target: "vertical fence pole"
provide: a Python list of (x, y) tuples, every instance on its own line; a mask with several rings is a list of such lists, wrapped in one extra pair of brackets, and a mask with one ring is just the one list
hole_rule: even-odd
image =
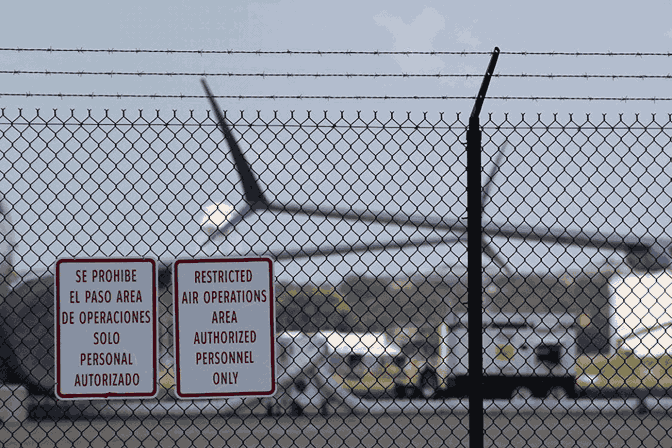
[(467, 167), (468, 245), (468, 340), (469, 352), (468, 356), (470, 385), (469, 396), (469, 420), (470, 448), (478, 448), (483, 447), (483, 394), (482, 390), (483, 376), (482, 370), (483, 366), (482, 313), (482, 263), (480, 203), (481, 173), (481, 135), (479, 117), (472, 115), (469, 120), (469, 126), (467, 132)]
[(481, 175), (482, 171), (481, 154), (481, 134), (479, 115), (500, 50), (495, 47), (488, 67), (473, 109), (469, 119), (469, 125), (467, 131), (467, 179), (468, 255), (468, 334), (469, 353), (468, 355), (470, 388), (469, 393), (469, 438), (470, 448), (480, 448), (484, 446), (483, 370), (482, 305), (483, 290), (482, 275), (482, 207), (481, 200), (482, 194)]

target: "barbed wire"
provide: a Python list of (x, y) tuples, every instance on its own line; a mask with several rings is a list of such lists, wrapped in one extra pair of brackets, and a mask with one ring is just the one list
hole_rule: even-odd
[[(483, 78), (482, 74), (419, 73), (290, 73), (267, 73), (263, 72), (257, 73), (211, 72), (145, 72), (141, 71), (131, 72), (103, 71), (62, 71), (40, 70), (0, 70), (0, 74), (23, 75), (50, 75), (81, 76), (89, 75), (96, 76), (165, 76), (171, 77), (177, 76), (224, 77), (284, 77), (288, 78), (297, 77), (323, 78), (327, 77), (364, 78), (392, 77), (401, 78)], [(659, 75), (647, 74), (630, 75), (626, 74), (529, 74), (525, 73), (511, 74), (496, 73), (491, 76), (498, 78), (543, 78), (552, 79), (556, 78), (605, 79), (672, 79), (672, 74)]]
[[(355, 95), (346, 96), (332, 95), (213, 95), (219, 99), (232, 99), (245, 100), (254, 99), (277, 100), (289, 99), (304, 100), (312, 99), (327, 100), (475, 100), (477, 96), (427, 96), (413, 95), (405, 96), (385, 95), (377, 96)], [(90, 93), (4, 93), (0, 92), (0, 97), (27, 97), (90, 98), (119, 98), (170, 99), (204, 99), (209, 97), (205, 95), (163, 94), (98, 94), (94, 92)], [(632, 101), (672, 101), (672, 97), (580, 97), (558, 96), (487, 96), (488, 100), (500, 100), (507, 101), (511, 100), (542, 101), (548, 100), (559, 101), (619, 101), (623, 102)]]
[[(5, 52), (49, 52), (94, 53), (133, 53), (137, 54), (152, 53), (175, 54), (220, 55), (316, 55), (320, 56), (333, 55), (346, 55), (350, 56), (359, 55), (456, 55), (460, 56), (483, 55), (491, 55), (492, 51), (391, 51), (369, 50), (363, 51), (341, 50), (279, 50), (275, 51), (263, 50), (188, 50), (166, 49), (96, 49), (74, 48), (28, 48), (18, 47), (14, 48), (2, 47), (0, 51)], [(633, 57), (672, 57), (672, 52), (614, 52), (610, 51), (602, 52), (563, 52), (553, 51), (549, 52), (521, 51), (501, 51), (500, 55), (531, 56), (569, 56), (580, 57), (584, 56)]]

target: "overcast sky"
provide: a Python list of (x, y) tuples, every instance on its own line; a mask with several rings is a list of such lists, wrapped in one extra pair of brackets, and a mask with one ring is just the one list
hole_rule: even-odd
[[(11, 3), (2, 8), (1, 47), (49, 48), (217, 50), (299, 50), (490, 51), (497, 45), (502, 51), (669, 52), (672, 44), (671, 1), (651, 1), (641, 4), (623, 1), (567, 1), (559, 5), (531, 1), (466, 3), (381, 1), (310, 2), (306, 1), (234, 2), (196, 1), (121, 1), (104, 4), (83, 1)], [(200, 72), (389, 73), (484, 73), (489, 56), (269, 56), (30, 53), (0, 52), (0, 67), (12, 70), (63, 70)], [(216, 94), (255, 95), (429, 95), (474, 96), (481, 79), (387, 79), (329, 78), (289, 80), (285, 78), (235, 78), (211, 78), (212, 87)], [(3, 75), (0, 91), (9, 93), (202, 94), (197, 77), (47, 76)], [(491, 84), (490, 96), (671, 96), (670, 80), (540, 80), (499, 78)], [(546, 57), (503, 55), (496, 71), (505, 74), (520, 73), (669, 74), (671, 60), (665, 57)], [(230, 100), (222, 104), (223, 109), (266, 110), (394, 110), (470, 112), (472, 101), (378, 101)], [(204, 100), (58, 99), (2, 97), (3, 108), (175, 109), (206, 109)], [(611, 102), (589, 103), (510, 101), (486, 101), (484, 112), (535, 112), (668, 113), (671, 103)]]
[[(262, 2), (166, 1), (120, 1), (102, 4), (81, 1), (61, 2), (13, 2), (4, 6), (0, 29), (0, 48), (51, 48), (212, 50), (491, 51), (497, 45), (502, 51), (553, 52), (672, 52), (671, 2), (568, 1), (561, 4), (532, 2), (481, 2), (475, 4), (347, 1), (335, 2), (281, 1)], [(63, 53), (0, 51), (1, 70), (283, 73), (375, 73), (476, 74), (477, 78), (303, 78), (209, 77), (210, 87), (219, 95), (366, 95), (475, 96), (490, 55), (428, 55), (332, 56)], [(1, 73), (0, 93), (61, 93), (202, 95), (199, 77), (17, 75)], [(603, 79), (522, 79), (494, 78), (490, 86), (489, 96), (553, 96), (672, 97), (671, 79)], [(671, 73), (672, 59), (665, 57), (608, 57), (501, 55), (496, 74), (641, 74), (664, 75)], [(435, 118), (440, 113), (469, 115), (473, 100), (373, 101), (335, 100), (243, 100), (219, 100), (224, 109), (266, 114), (328, 110), (332, 113), (361, 111), (370, 115), (373, 111), (421, 114), (426, 111)], [(120, 110), (176, 111), (186, 117), (191, 109), (202, 115), (209, 106), (204, 99), (150, 99), (50, 98), (2, 96), (0, 105), (11, 118), (21, 107), (29, 117), (37, 107), (46, 112), (56, 107), (64, 115), (72, 108), (80, 117), (90, 108), (98, 117), (105, 108), (118, 115)], [(486, 100), (482, 116), (492, 111), (497, 117), (559, 113), (560, 117), (607, 113), (610, 117), (657, 114), (666, 120), (672, 106), (672, 101), (645, 102), (627, 101), (598, 102)], [(514, 157), (501, 171), (511, 177), (522, 163)], [(386, 263), (370, 253), (364, 264), (377, 262), (383, 270)], [(500, 203), (512, 194), (513, 183), (501, 191)], [(556, 198), (570, 188), (557, 184)], [(670, 217), (666, 215), (658, 227), (669, 228)], [(665, 209), (670, 203), (668, 198), (658, 207)], [(667, 149), (659, 155), (669, 161)], [(610, 226), (602, 216), (600, 225)], [(662, 189), (670, 182), (664, 177)], [(517, 264), (525, 264), (523, 254)], [(527, 173), (516, 172), (523, 179)]]

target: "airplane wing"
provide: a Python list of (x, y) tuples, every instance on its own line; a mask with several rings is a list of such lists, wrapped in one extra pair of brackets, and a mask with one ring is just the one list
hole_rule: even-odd
[[(218, 126), (223, 133), (228, 144), (242, 182), (248, 212), (254, 210), (267, 210), (271, 211), (356, 221), (431, 229), (436, 232), (458, 233), (451, 241), (447, 236), (443, 242), (462, 240), (466, 241), (467, 217), (423, 216), (407, 215), (399, 211), (390, 212), (385, 210), (377, 212), (345, 210), (331, 206), (327, 207), (309, 204), (282, 204), (266, 199), (250, 165), (245, 158), (204, 78), (202, 83), (218, 121)], [(539, 225), (531, 226), (525, 224), (497, 223), (490, 222), (483, 226), (483, 234), (493, 237), (536, 241), (602, 249), (610, 249), (627, 252), (629, 256), (625, 259), (632, 268), (644, 270), (660, 270), (672, 265), (672, 240), (664, 238), (656, 238), (650, 235), (633, 235), (605, 234), (599, 231), (590, 232), (579, 229), (569, 229)], [(503, 155), (500, 150), (481, 196), (481, 219), (485, 207), (489, 201), (492, 182), (499, 169)], [(489, 248), (486, 241), (482, 241), (485, 251), (500, 267), (506, 263), (498, 257), (497, 253)], [(294, 253), (281, 253), (286, 257), (311, 256), (317, 253), (298, 251)], [(343, 253), (335, 248), (323, 249), (332, 253)], [(417, 242), (409, 241), (409, 245), (417, 245)], [(424, 244), (433, 244), (429, 240)], [(319, 248), (314, 250), (319, 254)]]

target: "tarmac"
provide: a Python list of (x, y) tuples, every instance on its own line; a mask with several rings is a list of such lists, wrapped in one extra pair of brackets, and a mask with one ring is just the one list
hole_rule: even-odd
[[(57, 401), (30, 397), (24, 387), (0, 386), (0, 418), (8, 420), (0, 425), (0, 445), (10, 448), (60, 448), (137, 447), (150, 448), (168, 446), (294, 447), (331, 446), (337, 447), (467, 446), (469, 435), (469, 399), (424, 400), (420, 399), (356, 399), (354, 406), (341, 406), (328, 416), (320, 415), (317, 409), (305, 408), (302, 415), (281, 414), (270, 417), (259, 399), (178, 400), (166, 393), (160, 400), (107, 400)], [(486, 446), (501, 447), (520, 446), (539, 447), (556, 446), (561, 447), (592, 446), (608, 448), (638, 446), (659, 448), (672, 446), (672, 398), (650, 397), (644, 399), (645, 411), (637, 398), (521, 399), (484, 401), (484, 421)]]
[[(48, 398), (36, 399), (30, 396), (22, 386), (4, 385), (0, 387), (0, 421), (38, 419), (49, 416), (77, 420), (108, 419), (182, 418), (225, 416), (237, 416), (243, 418), (255, 415), (264, 416), (268, 412), (259, 399), (249, 398), (186, 400), (178, 400), (166, 393), (161, 399), (137, 400), (106, 400), (58, 401)], [(486, 416), (536, 415), (541, 417), (550, 415), (559, 416), (616, 416), (627, 417), (635, 414), (672, 415), (672, 397), (657, 397), (649, 396), (642, 400), (635, 398), (573, 398), (553, 399), (527, 398), (484, 400), (483, 406)], [(369, 414), (373, 416), (424, 415), (445, 415), (466, 416), (469, 412), (469, 400), (456, 398), (436, 400), (414, 399), (362, 399), (352, 396), (343, 405), (331, 410), (331, 414), (340, 416)], [(306, 416), (317, 415), (320, 410), (307, 407), (301, 413)]]
[[(160, 419), (169, 417), (174, 419), (222, 416), (234, 416), (245, 418), (253, 415), (262, 416), (267, 415), (267, 409), (252, 399), (214, 399), (212, 400), (119, 400), (61, 403), (56, 404), (65, 418), (76, 419), (144, 419), (150, 417)], [(544, 399), (484, 400), (484, 413), (489, 416), (535, 415), (541, 417), (552, 415), (559, 416), (592, 417), (596, 416), (611, 417), (616, 416), (627, 417), (637, 414), (649, 414), (659, 416), (672, 415), (672, 398), (647, 397), (643, 403), (637, 398), (619, 399)], [(445, 415), (466, 416), (469, 412), (469, 399), (424, 400), (418, 399), (396, 399), (374, 400), (362, 399), (357, 405), (351, 408), (343, 407), (333, 410), (333, 414), (344, 416), (351, 414), (379, 416), (418, 415)], [(318, 415), (317, 409), (304, 409), (302, 416)], [(44, 417), (50, 411), (44, 410)], [(33, 410), (32, 417), (36, 415)]]

